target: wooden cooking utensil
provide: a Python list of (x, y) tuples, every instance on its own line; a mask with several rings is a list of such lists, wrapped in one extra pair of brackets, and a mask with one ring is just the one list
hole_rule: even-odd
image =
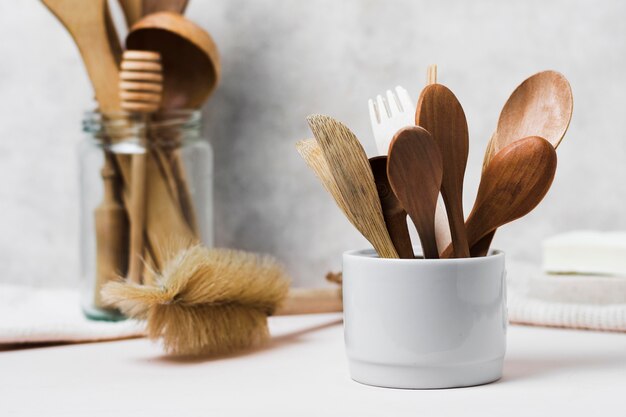
[[(383, 215), (391, 239), (394, 246), (399, 253), (400, 257), (409, 258), (414, 257), (406, 224), (406, 213), (402, 207), (398, 207), (388, 200), (394, 199), (397, 200), (391, 191), (386, 174), (386, 156), (383, 163), (372, 163), (372, 160), (377, 160), (377, 158), (370, 159), (370, 163), (376, 184), (377, 191), (381, 200)], [(359, 224), (353, 221), (354, 217), (350, 212), (350, 209), (337, 185), (337, 184), (324, 157), (322, 150), (315, 139), (308, 139), (296, 142), (296, 148), (309, 167), (316, 175), (326, 190), (334, 199), (338, 206), (351, 223), (359, 230)], [(401, 217), (400, 213), (394, 212), (391, 207), (387, 212), (384, 205), (388, 204), (403, 212), (402, 219), (406, 233), (406, 238), (408, 242), (401, 242), (404, 246), (397, 244), (393, 237), (398, 229), (397, 235), (403, 232), (398, 217)], [(384, 179), (388, 191), (383, 191), (384, 184), (378, 184), (382, 175), (380, 172), (381, 168), (385, 170)], [(387, 216), (391, 217), (392, 220), (388, 221)], [(381, 195), (385, 195), (384, 201)], [(390, 226), (390, 222), (395, 222)], [(403, 250), (401, 255), (399, 250)]]
[(142, 12), (143, 16), (158, 12), (166, 11), (178, 13), (183, 14), (188, 4), (188, 0), (142, 0)]
[(109, 46), (113, 55), (114, 59), (118, 66), (121, 60), (122, 52), (122, 48), (118, 34), (110, 12), (108, 2), (105, 2), (105, 24), (107, 36), (109, 42)]
[(120, 90), (121, 105), (122, 109), (126, 111), (140, 113), (144, 115), (155, 112), (159, 109), (163, 87), (162, 84), (163, 80), (161, 60), (158, 52), (126, 50), (123, 55), (123, 60), (121, 64), (119, 91)]
[[(321, 148), (315, 139), (309, 139), (300, 141), (296, 144), (296, 148), (309, 167), (316, 175), (326, 190), (334, 199), (338, 206), (351, 223), (359, 230), (361, 226), (353, 220), (356, 218), (351, 214), (349, 206), (346, 202), (332, 174), (324, 156)], [(387, 213), (391, 213), (385, 211), (385, 203), (381, 197), (381, 185), (378, 184), (377, 175), (382, 175), (375, 172), (379, 169), (372, 169), (383, 211), (383, 216), (394, 247), (398, 250), (393, 234), (387, 221)], [(408, 249), (404, 249), (405, 258), (414, 257), (407, 229)], [(401, 231), (401, 226), (395, 223), (393, 227)], [(404, 227), (406, 230), (406, 212), (404, 212)], [(390, 191), (391, 196), (385, 199), (395, 198), (395, 195)], [(386, 171), (386, 160), (383, 167)], [(390, 190), (390, 187), (387, 180), (387, 188)], [(396, 217), (401, 217), (397, 213)], [(395, 216), (393, 221), (397, 221)], [(374, 165), (380, 166), (380, 163)], [(385, 182), (386, 180), (386, 172), (385, 173)], [(373, 157), (370, 162), (372, 165), (372, 161)], [(401, 207), (400, 210), (404, 211)]]
[(123, 12), (127, 26), (130, 28), (143, 16), (142, 5), (143, 0), (118, 0)]
[[(119, 52), (117, 35), (107, 29), (107, 21), (112, 30), (111, 21), (107, 18), (108, 12), (106, 0), (95, 0), (88, 2), (81, 0), (41, 0), (64, 26), (70, 34), (78, 48), (94, 89), (101, 112), (111, 112), (119, 109), (117, 57)], [(127, 257), (128, 218), (121, 206), (120, 195), (121, 182), (117, 175), (115, 157), (106, 151), (102, 173), (104, 184), (104, 194), (102, 203), (96, 208), (94, 215), (96, 238), (96, 282), (94, 290), (94, 306), (105, 307), (100, 297), (100, 290), (105, 283), (112, 279), (117, 279), (120, 273), (126, 273)]]
[(128, 282), (140, 283), (143, 269), (146, 190), (146, 163), (148, 148), (147, 130), (149, 126), (149, 114), (158, 110), (161, 98), (162, 84), (162, 69), (160, 61), (160, 54), (147, 51), (124, 51), (121, 67), (120, 76), (121, 81), (119, 86), (122, 110), (141, 114), (144, 136), (142, 146), (138, 153), (132, 155), (131, 164), (131, 174), (129, 214), (131, 225), (130, 234), (129, 267), (127, 275)]
[(164, 78), (162, 103), (161, 108), (166, 109), (197, 108), (201, 107), (215, 88), (220, 78), (221, 69), (219, 56), (215, 43), (207, 32), (189, 20), (177, 13), (169, 12), (159, 12), (144, 17), (133, 26), (126, 39), (126, 49), (155, 51), (161, 53)]
[[(437, 244), (440, 254), (449, 245), (452, 240), (450, 231), (450, 227), (446, 210), (445, 205), (441, 196), (438, 200), (435, 216), (435, 232)], [(437, 64), (428, 65), (427, 72), (427, 85), (437, 84)]]
[[(146, 16), (134, 25), (126, 40), (127, 49), (156, 51), (161, 54), (164, 74), (163, 96), (161, 108), (165, 110), (200, 108), (216, 87), (220, 77), (221, 69), (218, 51), (210, 35), (201, 28), (179, 14), (171, 12), (160, 12)], [(179, 204), (188, 223), (198, 235), (197, 223), (192, 200), (179, 151), (161, 152), (170, 171), (175, 189), (173, 193), (179, 197)]]
[(319, 144), (329, 169), (346, 206), (346, 213), (351, 222), (372, 245), (381, 258), (399, 258), (386, 227), (372, 172), (366, 155), (360, 143), (354, 134), (343, 124), (328, 116), (320, 115), (307, 116), (308, 124)]
[[(346, 216), (351, 223), (352, 217), (349, 213), (349, 209), (341, 193), (326, 161), (319, 145), (315, 139), (306, 139), (296, 143), (296, 148), (309, 167), (316, 175), (326, 190), (333, 198), (338, 206)], [(352, 224), (357, 227), (353, 222)]]
[(439, 147), (443, 163), (443, 177), (441, 187), (441, 192), (447, 212), (454, 250), (456, 257), (469, 257), (469, 248), (464, 223), (462, 191), (464, 175), (469, 151), (469, 134), (465, 115), (462, 107), (453, 93), (448, 88), (441, 84), (432, 84), (425, 87), (420, 95), (416, 110), (415, 123), (428, 131)]
[(427, 71), (427, 85), (436, 84), (437, 82), (437, 66), (436, 64), (432, 64), (428, 66)]
[(48, 8), (61, 22), (71, 35), (79, 50), (91, 81), (94, 88), (97, 101), (102, 112), (108, 112), (120, 109), (120, 101), (117, 86), (119, 82), (118, 73), (118, 65), (108, 39), (105, 14), (105, 0), (94, 0), (90, 1), (78, 0), (41, 0)]
[[(555, 71), (543, 71), (528, 78), (517, 87), (507, 101), (501, 112), (496, 131), (491, 138), (488, 144), (483, 163), (483, 171), (496, 153), (501, 149), (514, 141), (528, 136), (537, 135), (544, 138), (557, 148), (565, 135), (571, 120), (573, 109), (573, 97), (570, 84), (563, 75)], [(473, 256), (483, 256), (487, 254), (495, 233), (495, 231), (486, 236), (470, 248)]]
[(369, 160), (382, 208), (384, 220), (388, 231), (395, 248), (400, 258), (407, 259), (415, 258), (407, 225), (407, 213), (394, 193), (391, 188), (387, 174), (387, 156), (383, 155), (371, 158)]
[(443, 174), (443, 166), (441, 154), (437, 144), (428, 131), (419, 126), (403, 128), (396, 134), (391, 142), (387, 166), (387, 170), (389, 181), (394, 192), (414, 223), (419, 235), (425, 258), (438, 259), (439, 255), (436, 243), (434, 225), (435, 211)]
[(573, 100), (571, 88), (566, 78), (561, 74), (555, 71), (544, 71), (530, 77), (520, 84), (511, 95), (501, 112), (495, 134), (493, 152), (496, 153), (517, 139), (535, 135), (539, 135), (549, 141), (556, 149), (567, 131), (571, 119), (573, 108)]
[[(550, 187), (554, 178), (557, 164), (556, 152), (551, 143), (540, 137), (533, 136), (513, 142), (495, 155), (483, 173), (475, 203), (466, 223), (468, 239), (471, 247), (486, 235), (505, 224), (524, 216), (537, 206), (546, 194)], [(448, 256), (453, 252), (450, 245), (442, 256)]]
[[(120, 110), (120, 100), (118, 88), (119, 80), (118, 67), (107, 36), (106, 28), (104, 0), (95, 0), (88, 2), (81, 0), (41, 0), (63, 24), (77, 44), (90, 79), (94, 88), (100, 111), (104, 113), (113, 113)], [(161, 267), (168, 256), (197, 239), (187, 225), (178, 207), (170, 197), (166, 185), (153, 159), (147, 160), (147, 176), (152, 177), (147, 186), (147, 205), (151, 207), (146, 216), (147, 229), (155, 265)], [(129, 160), (122, 155), (105, 154), (105, 163), (118, 168), (125, 184), (129, 184), (131, 175)], [(128, 208), (130, 198), (128, 187), (124, 187), (123, 199)], [(108, 125), (108, 134), (114, 134), (114, 127)], [(116, 270), (121, 270), (116, 266), (110, 266)], [(125, 129), (125, 123), (120, 129)], [(167, 248), (165, 242), (170, 242)]]

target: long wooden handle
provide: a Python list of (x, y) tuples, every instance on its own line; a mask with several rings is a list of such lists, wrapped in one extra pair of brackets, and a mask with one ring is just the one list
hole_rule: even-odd
[[(495, 230), (486, 235), (478, 242), (471, 247), (470, 248), (470, 255), (473, 257), (486, 256), (488, 252), (495, 234)], [(484, 172), (489, 163), (495, 154), (495, 146), (496, 142), (494, 133), (491, 137), (488, 143), (485, 153), (483, 161), (482, 170)]]
[[(146, 231), (156, 267), (160, 269), (172, 255), (196, 242), (197, 238), (184, 219), (177, 203), (172, 198), (165, 180), (162, 176), (155, 158), (146, 158), (146, 178), (151, 178), (146, 183), (146, 214), (145, 223)], [(118, 155), (119, 167), (126, 184), (130, 184), (131, 178), (131, 165), (124, 155)], [(127, 207), (131, 200), (130, 187), (126, 186), (124, 196)]]
[(285, 315), (314, 314), (338, 312), (343, 311), (342, 296), (342, 292), (341, 288), (324, 288), (322, 289), (291, 289), (286, 299), (273, 315)]
[(144, 234), (146, 203), (146, 154), (136, 154), (132, 156), (131, 164), (130, 203), (129, 211), (130, 227), (129, 266), (127, 278), (130, 282), (138, 284), (141, 282), (141, 277), (143, 269), (144, 249)]

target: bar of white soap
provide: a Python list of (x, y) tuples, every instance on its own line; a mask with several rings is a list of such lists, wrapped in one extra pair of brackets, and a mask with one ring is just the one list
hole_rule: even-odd
[(571, 273), (626, 276), (626, 232), (574, 231), (549, 238), (543, 241), (543, 270), (550, 273)]

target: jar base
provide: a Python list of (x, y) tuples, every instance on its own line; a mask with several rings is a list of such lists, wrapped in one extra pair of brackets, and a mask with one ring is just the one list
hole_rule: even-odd
[(349, 359), (349, 366), (351, 378), (357, 382), (368, 385), (386, 388), (415, 389), (437, 389), (467, 387), (490, 383), (498, 380), (502, 377), (503, 361), (504, 357), (493, 360), (476, 363), (445, 366), (426, 366), (390, 365), (366, 362)]

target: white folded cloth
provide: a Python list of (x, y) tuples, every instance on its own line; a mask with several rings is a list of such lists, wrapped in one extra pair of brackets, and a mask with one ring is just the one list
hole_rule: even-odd
[(626, 278), (588, 275), (552, 275), (542, 272), (540, 268), (534, 264), (507, 261), (508, 301), (509, 322), (514, 323), (597, 330), (626, 332)]
[(141, 336), (145, 333), (143, 323), (132, 320), (113, 322), (94, 321), (86, 319), (80, 310), (80, 298), (78, 290), (38, 288), (22, 286), (0, 284), (0, 344), (46, 343), (55, 342), (80, 342), (109, 340), (129, 338)]

